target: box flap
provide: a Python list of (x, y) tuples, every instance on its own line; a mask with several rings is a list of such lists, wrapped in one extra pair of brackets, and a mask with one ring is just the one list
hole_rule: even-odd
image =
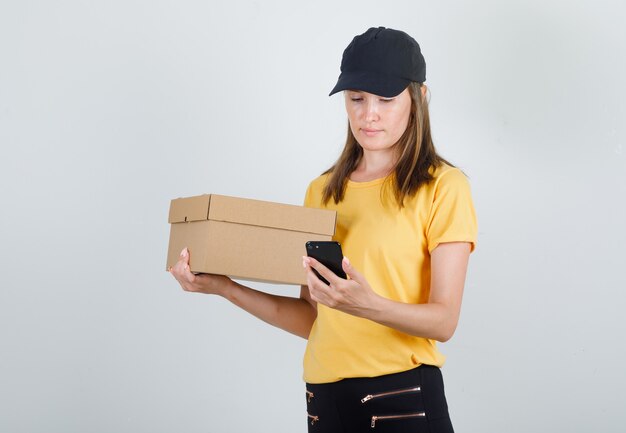
[(196, 196), (185, 198), (178, 198), (171, 201), (168, 221), (170, 224), (183, 222), (207, 220), (211, 196), (209, 193), (204, 195)]
[(334, 235), (336, 220), (336, 211), (320, 209), (248, 199), (237, 198), (212, 194), (208, 216), (210, 220), (223, 221), (260, 226), (327, 235)]

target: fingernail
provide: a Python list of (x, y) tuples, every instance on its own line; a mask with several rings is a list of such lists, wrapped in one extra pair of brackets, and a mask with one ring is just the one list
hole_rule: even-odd
[(350, 265), (350, 261), (349, 261), (348, 257), (344, 256), (343, 259), (346, 263), (348, 265)]
[(180, 254), (180, 256), (184, 256), (185, 254), (186, 247), (184, 248), (183, 248)]

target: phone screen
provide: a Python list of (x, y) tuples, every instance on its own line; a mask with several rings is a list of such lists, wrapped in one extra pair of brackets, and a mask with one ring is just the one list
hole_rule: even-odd
[[(334, 241), (310, 241), (306, 243), (307, 255), (317, 260), (338, 276), (345, 279), (348, 278), (342, 268), (342, 262), (343, 256), (340, 244)], [(318, 277), (327, 285), (330, 283), (324, 278), (314, 269), (313, 270)]]

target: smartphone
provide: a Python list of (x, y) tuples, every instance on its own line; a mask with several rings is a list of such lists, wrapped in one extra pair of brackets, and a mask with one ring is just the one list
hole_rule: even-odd
[[(342, 268), (342, 262), (343, 256), (340, 244), (334, 241), (308, 241), (306, 244), (307, 255), (317, 260), (338, 276), (345, 279), (348, 278)], [(314, 273), (326, 284), (329, 285), (329, 282), (324, 278), (313, 268)]]

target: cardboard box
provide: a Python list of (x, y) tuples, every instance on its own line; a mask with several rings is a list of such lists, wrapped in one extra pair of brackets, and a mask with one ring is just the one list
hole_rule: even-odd
[(310, 240), (331, 240), (335, 232), (336, 212), (319, 209), (211, 194), (171, 200), (169, 216), (171, 227), (166, 270), (176, 263), (183, 248), (188, 246), (190, 253), (190, 267), (192, 272), (223, 274), (239, 279), (290, 284), (307, 284), (302, 265), (302, 256), (306, 254), (305, 243)]

